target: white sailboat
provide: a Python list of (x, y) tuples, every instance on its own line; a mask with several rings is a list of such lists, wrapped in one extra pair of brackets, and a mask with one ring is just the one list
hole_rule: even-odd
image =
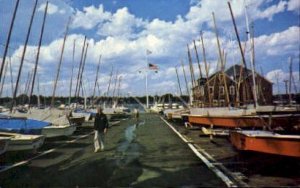
[(34, 151), (41, 147), (43, 145), (45, 137), (42, 135), (25, 135), (16, 133), (0, 132), (0, 138), (8, 139), (10, 143), (6, 143), (6, 150), (9, 151), (28, 151), (30, 150)]

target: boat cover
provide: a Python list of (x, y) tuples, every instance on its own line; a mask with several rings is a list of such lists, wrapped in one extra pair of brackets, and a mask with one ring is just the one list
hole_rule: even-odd
[(0, 131), (12, 132), (16, 133), (27, 134), (41, 134), (43, 128), (50, 125), (52, 123), (47, 122), (30, 119), (20, 118), (6, 118), (0, 117)]

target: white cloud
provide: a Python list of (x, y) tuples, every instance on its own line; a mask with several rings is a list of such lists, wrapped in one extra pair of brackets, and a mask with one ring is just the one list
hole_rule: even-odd
[[(201, 0), (203, 1), (193, 1), (189, 11), (186, 15), (178, 15), (174, 21), (166, 21), (159, 19), (148, 20), (137, 17), (126, 8), (121, 8), (113, 12), (105, 11), (103, 5), (86, 7), (81, 10), (74, 11), (74, 16), (71, 28), (77, 28), (86, 30), (97, 29), (97, 34), (101, 36), (99, 40), (88, 38), (89, 47), (85, 72), (86, 86), (87, 91), (93, 86), (98, 58), (102, 53), (102, 62), (99, 81), (102, 92), (106, 92), (110, 69), (112, 65), (120, 72), (123, 78), (122, 88), (130, 90), (136, 94), (144, 95), (144, 74), (138, 74), (138, 70), (146, 65), (146, 49), (153, 51), (149, 58), (149, 62), (157, 64), (160, 68), (157, 74), (149, 74), (149, 90), (153, 93), (160, 87), (162, 92), (176, 92), (177, 82), (174, 66), (179, 64), (180, 59), (184, 60), (188, 80), (190, 80), (189, 68), (187, 62), (186, 44), (190, 45), (196, 78), (199, 76), (198, 68), (192, 44), (192, 39), (197, 39), (196, 42), (203, 72), (204, 68), (201, 45), (199, 41), (199, 32), (203, 25), (211, 25), (212, 16), (210, 12), (215, 11), (218, 26), (221, 32), (227, 30), (233, 32), (232, 23), (228, 24), (231, 19), (227, 3), (223, 1)], [(275, 62), (278, 57), (289, 55), (298, 55), (299, 37), (299, 27), (294, 26), (280, 32), (267, 35), (262, 35), (255, 38), (256, 60), (261, 65), (266, 65), (265, 60), (273, 57)], [(62, 44), (62, 36), (42, 46), (40, 61), (39, 72), (43, 77), (44, 86), (51, 90)], [(84, 36), (77, 34), (71, 34), (67, 39), (62, 67), (60, 87), (62, 92), (64, 83), (69, 83), (72, 60), (73, 42), (76, 38), (75, 69), (76, 77)], [(295, 10), (297, 6), (296, 1), (280, 1), (273, 5), (262, 9), (263, 0), (252, 0), (248, 7), (249, 15), (256, 15), (251, 19), (271, 19), (276, 14), (287, 10)], [(216, 38), (214, 32), (210, 30), (204, 30), (204, 39), (210, 69), (210, 74), (216, 71), (218, 58)], [(229, 37), (220, 34), (221, 47), (227, 54), (227, 67), (240, 61), (240, 55), (234, 34), (231, 42)], [(28, 46), (26, 58), (33, 62), (24, 64), (23, 76), (32, 68), (36, 52), (36, 46)], [(244, 20), (244, 12), (243, 3), (235, 0), (231, 1), (236, 20)], [(20, 54), (23, 48), (19, 47), (13, 54), (14, 61), (18, 64)], [(70, 10), (65, 7), (59, 10), (57, 6), (53, 4), (51, 14), (58, 12), (64, 15), (64, 10)], [(182, 69), (178, 67), (181, 83), (184, 84)], [(38, 10), (43, 10), (44, 3)], [(239, 30), (242, 25), (238, 23)], [(267, 76), (272, 77), (272, 72)], [(247, 63), (249, 58), (247, 54)]]
[(270, 20), (272, 20), (273, 16), (278, 13), (283, 12), (285, 11), (287, 4), (287, 2), (285, 1), (280, 1), (279, 3), (271, 6), (260, 12), (255, 16), (261, 18), (266, 18)]
[[(273, 84), (274, 82), (273, 89), (275, 94), (281, 93), (285, 93), (286, 89), (285, 91), (286, 87), (284, 81), (289, 81), (290, 79), (290, 74), (289, 72), (285, 72), (281, 69), (277, 69), (271, 71), (266, 74), (266, 78), (272, 82)], [(294, 71), (292, 73), (292, 77), (291, 92), (294, 93), (296, 89), (299, 93), (300, 88), (299, 73), (300, 72)], [(288, 86), (289, 88), (289, 83)]]
[(100, 23), (105, 21), (111, 18), (111, 13), (109, 12), (104, 11), (104, 8), (102, 4), (100, 4), (98, 8), (93, 5), (88, 7), (84, 7), (83, 10), (84, 11), (76, 10), (75, 14), (71, 27), (74, 28), (92, 29)]
[(299, 52), (299, 43), (300, 37), (299, 35), (300, 31), (300, 27), (294, 26), (293, 26), (282, 32), (275, 33), (268, 35), (263, 35), (256, 38), (255, 39), (255, 43), (257, 50), (258, 56), (268, 55), (271, 56), (280, 56), (289, 54), (298, 56)]
[[(65, 10), (59, 10), (57, 6), (51, 3), (48, 3), (48, 7), (47, 14), (51, 15), (57, 13), (59, 11), (61, 13), (65, 12), (63, 11)], [(45, 9), (46, 3), (44, 3), (40, 5), (38, 9), (38, 11), (43, 12)]]
[(298, 12), (299, 15), (300, 7), (300, 1), (298, 0), (289, 0), (287, 4), (288, 6), (288, 10), (290, 11), (294, 11)]
[(98, 32), (99, 35), (106, 36), (132, 36), (135, 32), (135, 30), (142, 28), (145, 24), (145, 22), (141, 19), (137, 18), (133, 15), (129, 13), (128, 8), (124, 7), (125, 8), (119, 9), (117, 10), (115, 14), (114, 14), (109, 18), (107, 22), (100, 24)]

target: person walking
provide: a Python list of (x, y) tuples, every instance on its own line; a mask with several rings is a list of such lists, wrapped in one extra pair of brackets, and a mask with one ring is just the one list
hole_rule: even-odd
[(137, 123), (139, 120), (139, 112), (137, 108), (134, 108), (133, 113), (134, 118)]
[(95, 131), (94, 142), (95, 151), (93, 152), (97, 152), (101, 149), (102, 152), (104, 149), (104, 137), (107, 132), (108, 126), (108, 121), (106, 116), (103, 112), (103, 110), (100, 106), (97, 110), (97, 114), (95, 115), (94, 128)]

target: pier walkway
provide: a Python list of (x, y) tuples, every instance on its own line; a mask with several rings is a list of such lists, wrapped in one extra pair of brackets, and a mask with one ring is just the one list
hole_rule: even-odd
[(73, 137), (57, 140), (47, 140), (45, 144), (37, 154), (18, 154), (8, 153), (1, 157), (0, 187), (73, 187), (77, 186), (84, 187), (181, 187), (185, 186), (190, 187), (224, 187), (226, 186), (220, 178), (215, 175), (171, 129), (166, 124), (158, 115), (150, 114), (141, 114), (140, 120), (140, 124), (135, 124), (134, 120), (124, 120), (119, 125), (109, 128), (106, 138), (106, 147), (104, 152), (94, 153), (92, 128), (80, 128)]

